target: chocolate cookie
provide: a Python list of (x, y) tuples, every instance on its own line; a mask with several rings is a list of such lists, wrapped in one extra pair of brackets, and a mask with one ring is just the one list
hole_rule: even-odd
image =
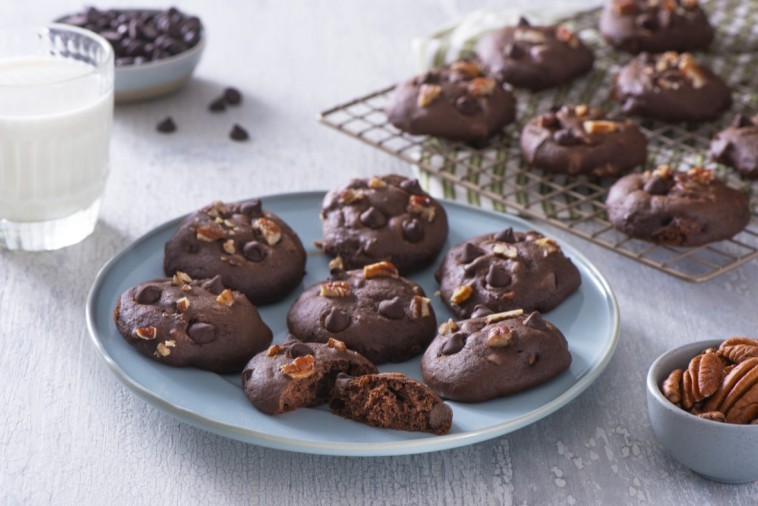
[(414, 135), (427, 135), (465, 142), (481, 142), (493, 136), (514, 120), (516, 112), (514, 96), (492, 78), (483, 72), (476, 62), (462, 60), (445, 67), (434, 69), (400, 84), (396, 87), (385, 111), (390, 122), (399, 129)]
[(399, 373), (368, 374), (357, 378), (342, 374), (338, 376), (335, 387), (334, 396), (330, 402), (330, 407), (335, 414), (372, 426), (400, 430), (429, 432), (440, 435), (447, 433), (451, 427), (453, 414), (452, 409), (431, 389), (425, 384)]
[(456, 322), (450, 321), (440, 327), (440, 333), (430, 345), (424, 354), (421, 364), (424, 381), (444, 398), (464, 402), (478, 402), (513, 394), (546, 382), (569, 368), (572, 360), (565, 337), (554, 325), (543, 319), (538, 311), (527, 314), (520, 309), (509, 312)]
[(642, 52), (661, 53), (667, 51), (691, 51), (707, 49), (714, 37), (714, 31), (709, 22), (705, 13), (700, 7), (697, 0), (611, 0), (606, 2), (599, 23), (599, 29), (609, 44), (618, 49), (636, 54)]
[(251, 357), (268, 346), (272, 339), (272, 332), (261, 319), (257, 310), (242, 293), (225, 288), (219, 275), (210, 280), (192, 280), (186, 273), (178, 272), (170, 279), (159, 279), (143, 283), (124, 292), (117, 302), (114, 312), (114, 320), (117, 328), (126, 341), (144, 355), (165, 364), (179, 367), (190, 366), (221, 373), (238, 372)]
[(449, 250), (435, 275), (440, 284), (440, 294), (443, 301), (458, 318), (465, 318), (516, 309), (550, 311), (578, 288), (581, 282), (580, 273), (569, 258), (565, 257), (557, 243), (535, 231), (516, 232), (508, 228), (500, 232), (478, 236), (457, 245)]
[(542, 114), (529, 121), (522, 130), (520, 141), (522, 157), (528, 165), (551, 173), (563, 173), (571, 175), (586, 174), (602, 177), (615, 176), (645, 162), (647, 157), (647, 140), (632, 120), (611, 120), (598, 108), (585, 105), (574, 106), (563, 106), (555, 112)]
[(734, 119), (731, 126), (720, 132), (713, 139), (710, 146), (710, 154), (713, 160), (733, 168), (749, 179), (758, 179), (758, 115), (751, 118), (738, 113)]
[(423, 191), (416, 180), (397, 175), (385, 175), (369, 179), (353, 179), (347, 185), (328, 192), (323, 201), (321, 215), (323, 219), (323, 249), (329, 256), (341, 258), (336, 262), (346, 269), (354, 269), (383, 260), (390, 261), (404, 274), (425, 267), (433, 262), (443, 246), (448, 234), (448, 225), (446, 211), (438, 202)]
[(701, 65), (688, 53), (667, 52), (657, 55), (643, 53), (631, 60), (619, 73), (615, 78), (613, 93), (614, 98), (620, 102), (624, 113), (649, 117), (669, 122), (685, 121), (690, 122), (703, 122), (715, 119), (732, 105), (731, 92), (723, 80), (705, 66)]
[(506, 27), (483, 36), (476, 45), (476, 52), (480, 58), (485, 69), (499, 79), (517, 87), (537, 91), (565, 84), (592, 69), (594, 61), (594, 53), (572, 32), (561, 25), (547, 26), (532, 26), (522, 17), (517, 26)]
[(314, 406), (327, 402), (331, 399), (335, 381), (338, 374), (345, 373), (355, 376), (377, 373), (376, 367), (361, 355), (348, 349), (343, 342), (331, 338), (325, 343), (312, 343), (306, 344), (294, 339), (280, 345), (274, 345), (253, 357), (242, 372), (243, 389), (250, 402), (259, 410), (271, 416), (291, 411), (301, 407)]
[(732, 237), (745, 228), (750, 218), (748, 198), (743, 192), (730, 188), (714, 177), (711, 171), (701, 168), (694, 168), (687, 172), (677, 172), (664, 165), (652, 171), (632, 174), (622, 177), (610, 188), (606, 202), (609, 219), (614, 227), (632, 237), (656, 243), (680, 246), (696, 246)]
[(434, 311), (422, 288), (414, 282), (398, 276), (398, 272), (390, 262), (379, 262), (365, 267), (361, 270), (347, 271), (338, 270), (326, 281), (307, 288), (295, 302), (288, 313), (287, 322), (290, 332), (303, 342), (327, 342), (330, 337), (335, 337), (376, 364), (389, 361), (400, 362), (421, 353), (435, 335), (436, 321)]
[(164, 270), (169, 277), (179, 270), (197, 278), (210, 278), (218, 274), (222, 277), (224, 285), (243, 292), (255, 305), (274, 302), (284, 297), (300, 283), (305, 273), (306, 253), (298, 236), (285, 222), (273, 214), (262, 209), (260, 199), (230, 203), (215, 202), (185, 219), (180, 225), (176, 233), (165, 245)]

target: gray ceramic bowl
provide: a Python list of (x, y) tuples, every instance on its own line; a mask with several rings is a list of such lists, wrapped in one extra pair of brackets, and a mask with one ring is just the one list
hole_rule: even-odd
[(758, 480), (758, 425), (739, 425), (716, 422), (703, 419), (684, 411), (667, 400), (660, 389), (660, 385), (672, 370), (679, 368), (684, 369), (695, 355), (710, 347), (717, 347), (723, 340), (709, 340), (689, 344), (664, 353), (650, 367), (647, 378), (647, 400), (649, 417), (654, 431), (659, 441), (673, 458), (699, 475), (710, 480), (727, 483), (743, 483)]

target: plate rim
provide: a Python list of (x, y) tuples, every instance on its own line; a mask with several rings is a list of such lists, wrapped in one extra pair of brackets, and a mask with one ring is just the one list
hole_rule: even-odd
[[(192, 410), (177, 406), (140, 384), (125, 372), (105, 348), (96, 331), (95, 307), (98, 302), (97, 298), (109, 273), (118, 262), (148, 240), (169, 228), (176, 226), (194, 211), (167, 221), (145, 232), (112, 257), (99, 269), (87, 296), (85, 314), (88, 333), (99, 354), (119, 381), (139, 397), (158, 409), (195, 427), (212, 432), (218, 435), (274, 449), (322, 455), (371, 457), (416, 454), (446, 450), (477, 443), (513, 432), (542, 419), (569, 404), (586, 390), (603, 372), (612, 358), (618, 345), (620, 330), (620, 317), (617, 299), (607, 280), (593, 263), (571, 245), (562, 240), (562, 248), (565, 244), (572, 258), (578, 258), (582, 264), (594, 277), (611, 309), (609, 316), (612, 322), (611, 336), (598, 362), (588, 373), (555, 398), (533, 410), (518, 417), (480, 430), (411, 440), (370, 443), (312, 441), (241, 428), (208, 418)], [(524, 227), (542, 232), (539, 227), (524, 219), (506, 212), (497, 212), (441, 198), (436, 199), (446, 208), (459, 208), (466, 211), (472, 211), (500, 219), (506, 217)], [(324, 196), (327, 191), (305, 191), (278, 193), (254, 197), (263, 200), (279, 200), (315, 198)]]

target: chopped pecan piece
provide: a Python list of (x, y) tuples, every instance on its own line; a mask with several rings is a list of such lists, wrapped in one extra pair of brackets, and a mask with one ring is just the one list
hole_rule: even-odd
[(580, 40), (572, 31), (567, 28), (563, 26), (558, 26), (556, 30), (556, 38), (562, 42), (567, 44), (573, 48), (578, 48), (580, 44)]
[(276, 245), (281, 239), (281, 230), (278, 224), (267, 218), (258, 218), (252, 224), (253, 228), (261, 233), (269, 246)]
[(424, 108), (428, 106), (440, 95), (442, 91), (442, 87), (440, 85), (432, 84), (422, 84), (419, 89), (419, 92), (417, 100), (417, 106)]
[(514, 39), (517, 41), (521, 41), (533, 44), (543, 44), (547, 42), (545, 35), (540, 31), (527, 28), (519, 28), (514, 31)]
[(495, 88), (496, 83), (493, 79), (480, 77), (474, 79), (469, 83), (467, 88), (470, 93), (475, 96), (480, 97), (484, 96), (488, 96), (492, 94)]
[(338, 269), (340, 270), (344, 270), (345, 266), (344, 267), (344, 262), (341, 256), (338, 256), (330, 260), (328, 266), (330, 271)]
[(589, 111), (589, 107), (587, 105), (583, 104), (579, 105), (574, 108), (575, 115), (578, 117), (583, 117), (587, 115)]
[(449, 300), (454, 304), (459, 305), (463, 303), (470, 298), (473, 293), (472, 287), (468, 285), (462, 285), (455, 288)]
[(441, 324), (438, 329), (438, 335), (445, 335), (453, 333), (459, 330), (458, 324), (452, 319), (448, 319), (448, 321)]
[(270, 345), (265, 354), (269, 357), (273, 357), (277, 355), (286, 348), (282, 347), (284, 346), (274, 344), (276, 345)]
[(217, 297), (215, 302), (231, 307), (235, 302), (232, 290), (227, 288), (228, 289), (224, 289)]
[(330, 348), (337, 349), (335, 350), (343, 351), (347, 349), (347, 347), (344, 342), (330, 337), (327, 342), (327, 346)]
[(702, 88), (705, 84), (707, 79), (701, 67), (697, 63), (690, 53), (684, 53), (680, 58), (678, 66), (681, 73), (690, 83), (695, 89)]
[(204, 225), (197, 227), (196, 236), (197, 240), (204, 242), (213, 242), (226, 236), (226, 231), (222, 227), (215, 223)]
[(494, 254), (505, 258), (514, 259), (518, 258), (518, 251), (516, 247), (508, 243), (502, 242), (494, 242), (492, 247), (492, 251)]
[(452, 63), (450, 67), (454, 72), (460, 73), (469, 78), (475, 78), (481, 75), (482, 71), (479, 65), (473, 62), (463, 60)]
[(186, 297), (182, 297), (181, 299), (177, 300), (176, 304), (176, 308), (178, 313), (183, 313), (188, 309), (190, 305), (190, 300)]
[(501, 327), (503, 326), (493, 328), (489, 331), (488, 336), (485, 342), (486, 346), (491, 347), (506, 347), (510, 345), (512, 341), (513, 335), (511, 331), (508, 327)]
[(192, 278), (187, 274), (181, 271), (177, 271), (172, 278), (172, 283), (176, 286), (180, 286), (188, 284), (192, 281)]
[(618, 125), (615, 121), (599, 120), (595, 120), (593, 121), (583, 121), (583, 127), (584, 131), (589, 134), (598, 134), (613, 133), (618, 131)]
[(552, 253), (557, 253), (561, 252), (560, 247), (554, 239), (546, 237), (542, 237), (535, 240), (535, 244), (543, 251), (544, 256), (547, 256)]
[(143, 340), (154, 340), (157, 336), (157, 328), (154, 326), (146, 326), (144, 327), (137, 327), (134, 332), (135, 336)]
[(421, 195), (411, 195), (409, 199), (409, 203), (407, 207), (407, 212), (418, 214), (427, 219), (428, 222), (433, 222), (436, 213), (436, 209), (432, 204), (431, 198)]
[(410, 308), (411, 319), (414, 320), (424, 317), (428, 317), (431, 313), (430, 308), (431, 301), (427, 298), (419, 295), (415, 295), (411, 301)]
[(368, 184), (369, 188), (374, 189), (379, 189), (384, 188), (388, 185), (385, 181), (378, 177), (372, 177), (369, 182)]
[(285, 364), (280, 367), (281, 372), (291, 378), (296, 380), (308, 378), (315, 373), (315, 359), (313, 355), (305, 355), (295, 358), (290, 364)]
[(225, 252), (231, 255), (235, 254), (236, 252), (236, 247), (233, 239), (229, 239), (223, 243), (223, 248)]
[(365, 197), (365, 192), (360, 189), (347, 188), (341, 192), (338, 197), (338, 203), (349, 205), (355, 202), (362, 201)]
[(176, 340), (167, 340), (157, 344), (155, 355), (165, 357), (171, 354), (171, 349), (176, 347)]
[(397, 268), (391, 262), (385, 261), (378, 262), (363, 267), (364, 275), (367, 279), (379, 277), (398, 277), (399, 274)]
[(713, 171), (709, 170), (702, 167), (694, 167), (687, 172), (688, 176), (695, 181), (701, 184), (706, 185), (710, 184), (713, 180)]
[(349, 283), (346, 281), (332, 281), (330, 282), (322, 283), (320, 286), (320, 290), (319, 295), (323, 297), (337, 298), (341, 297), (345, 297), (349, 296), (351, 292)]
[(513, 318), (518, 316), (522, 316), (524, 313), (523, 309), (514, 309), (514, 310), (498, 313), (487, 315), (485, 318), (487, 324), (495, 323), (506, 319)]

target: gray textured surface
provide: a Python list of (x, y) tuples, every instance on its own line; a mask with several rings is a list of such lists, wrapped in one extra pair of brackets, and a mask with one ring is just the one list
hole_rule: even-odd
[[(418, 1), (193, 1), (181, 2), (184, 9), (201, 14), (209, 29), (209, 45), (194, 81), (175, 96), (156, 102), (117, 108), (112, 141), (112, 171), (97, 232), (79, 245), (53, 253), (27, 254), (0, 252), (0, 367), (0, 504), (428, 504), (756, 504), (758, 485), (727, 486), (702, 480), (668, 458), (654, 439), (645, 408), (645, 374), (650, 363), (665, 349), (694, 340), (758, 334), (758, 317), (753, 309), (758, 270), (754, 263), (701, 285), (684, 283), (561, 232), (555, 235), (581, 248), (609, 279), (621, 307), (621, 340), (615, 356), (601, 378), (578, 399), (545, 420), (507, 436), (465, 448), (424, 455), (361, 459), (304, 455), (271, 450), (228, 440), (183, 424), (144, 403), (116, 381), (91, 344), (84, 323), (84, 299), (98, 269), (109, 258), (151, 227), (215, 199), (229, 200), (270, 193), (327, 188), (356, 175), (411, 171), (393, 159), (316, 124), (317, 111), (403, 78), (414, 70), (408, 41), (469, 10), (496, 2)], [(0, 19), (38, 22), (81, 7), (77, 1), (0, 2)], [(219, 116), (206, 112), (206, 104), (230, 83), (245, 93), (244, 105)], [(226, 136), (234, 121), (250, 129), (252, 142), (233, 144)], [(172, 137), (155, 134), (153, 125), (170, 113), (180, 128)]]

